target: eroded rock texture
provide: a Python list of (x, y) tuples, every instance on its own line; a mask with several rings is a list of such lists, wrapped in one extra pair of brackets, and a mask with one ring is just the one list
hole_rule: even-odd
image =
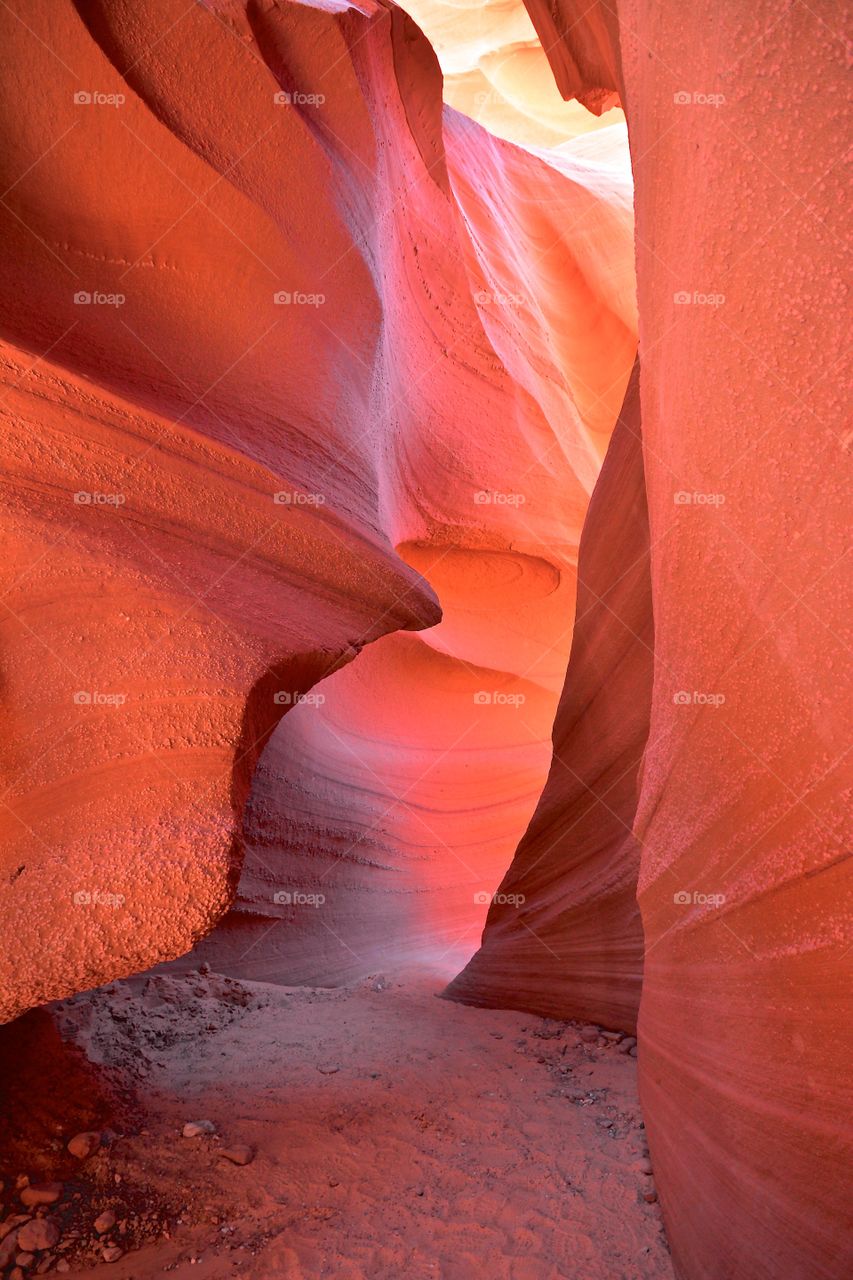
[(490, 909), (481, 949), (447, 990), (452, 997), (474, 1003), (530, 1009), (550, 1016), (571, 1016), (634, 1031), (641, 989), (643, 940), (637, 899), (640, 847), (632, 832), (637, 803), (639, 770), (648, 735), (654, 644), (648, 550), (648, 525), (639, 422), (639, 381), (636, 369), (591, 503), (579, 551), (577, 606), (570, 661), (553, 731), (553, 758), (548, 780), (533, 818)]
[[(2, 8), (7, 76), (3, 276), (9, 580), (3, 600), (5, 908), (11, 943), (3, 958), (3, 1015), (179, 954), (209, 929), (231, 899), (241, 860), (240, 819), (255, 759), (284, 711), (289, 725), (258, 778), (258, 841), (263, 844), (289, 786), (306, 798), (260, 895), (275, 920), (292, 879), (290, 832), (305, 812), (315, 877), (355, 843), (359, 875), (398, 849), (402, 866), (386, 868), (393, 893), (365, 879), (327, 922), (343, 940), (327, 964), (328, 930), (313, 916), (314, 943), (293, 930), (290, 953), (311, 956), (316, 980), (341, 972), (348, 932), (374, 939), (396, 912), (396, 935), (440, 950), (464, 937), (471, 950), (486, 910), (475, 894), (494, 888), (531, 813), (548, 764), (548, 731), (567, 659), (578, 535), (634, 356), (636, 328), (624, 128), (570, 141), (553, 157), (523, 152), (448, 109), (442, 124), (441, 75), (428, 43), (397, 8), (163, 0), (43, 1)], [(397, 636), (348, 681), (329, 680), (322, 710), (297, 698), (384, 633), (432, 626), (423, 643)], [(375, 827), (380, 851), (362, 856)]]
[[(634, 834), (642, 845), (638, 893), (645, 937), (645, 972), (639, 1025), (641, 1089), (657, 1181), (678, 1274), (700, 1278), (836, 1278), (850, 1270), (848, 1219), (841, 1205), (850, 1159), (843, 1078), (849, 1050), (850, 876), (844, 829), (847, 742), (840, 721), (849, 697), (842, 496), (842, 287), (836, 263), (843, 230), (842, 44), (835, 6), (718, 5), (712, 27), (700, 5), (619, 3), (619, 45), (602, 46), (600, 7), (530, 4), (540, 35), (550, 23), (563, 42), (549, 53), (564, 91), (595, 95), (621, 81), (610, 73), (620, 45), (636, 192), (642, 427), (649, 514), (655, 647), (652, 705)], [(503, 916), (495, 913), (475, 968), (493, 1001), (499, 997), (486, 957), (504, 955)], [(563, 881), (570, 907), (578, 900), (573, 862)], [(573, 1013), (578, 992), (566, 977), (564, 1014)], [(526, 843), (509, 882), (525, 875)], [(508, 1001), (518, 989), (504, 974)], [(546, 903), (560, 898), (548, 883)]]
[[(571, 640), (578, 541), (587, 505), (615, 420), (636, 347), (628, 192), (619, 126), (569, 143), (556, 154), (532, 154), (492, 136), (465, 117), (447, 108), (443, 135), (456, 223), (422, 221), (417, 256), (400, 234), (396, 275), (408, 282), (395, 307), (419, 307), (437, 279), (455, 282), (433, 319), (449, 354), (428, 373), (435, 425), (430, 435), (411, 422), (404, 443), (416, 508), (394, 493), (397, 550), (430, 581), (443, 606), (443, 622), (416, 637), (390, 635), (294, 709), (274, 737), (257, 771), (246, 824), (248, 854), (233, 913), (186, 963), (205, 958), (246, 976), (331, 984), (409, 959), (462, 965), (478, 941), (488, 904), (534, 808), (549, 764), (549, 734)], [(407, 192), (423, 171), (414, 164), (390, 191)], [(407, 225), (409, 195), (401, 199), (401, 225)], [(447, 255), (451, 235), (458, 235), (458, 256)]]
[(499, 136), (526, 145), (553, 148), (578, 135), (625, 120), (620, 108), (608, 105), (616, 99), (614, 95), (596, 101), (595, 109), (602, 114), (594, 116), (571, 94), (562, 97), (544, 49), (560, 42), (553, 28), (542, 28), (542, 43), (521, 0), (406, 0), (402, 7), (414, 17), (435, 50), (444, 75), (444, 101), (474, 119)]
[[(184, 951), (226, 908), (239, 862), (234, 843), (253, 765), (283, 707), (277, 690), (303, 691), (385, 630), (435, 623), (439, 611), (427, 584), (395, 555), (381, 526), (379, 472), (397, 474), (385, 442), (397, 412), (377, 334), (381, 304), (349, 218), (360, 198), (365, 220), (383, 197), (366, 160), (351, 161), (370, 178), (353, 197), (352, 178), (337, 171), (301, 112), (273, 100), (280, 83), (258, 51), (286, 38), (281, 19), (253, 11), (258, 30), (168, 3), (75, 6), (52, 1), (0, 12), (11, 73), (6, 79), (3, 312), (6, 588), (3, 597), (3, 846), (4, 888), (3, 1015)], [(370, 145), (354, 71), (342, 47), (336, 83), (345, 96), (353, 146)], [(373, 45), (377, 83), (394, 85), (392, 16), (381, 12)], [(275, 291), (309, 289), (326, 292), (326, 307), (276, 305)], [(336, 19), (299, 9), (326, 43), (340, 40)], [(188, 43), (212, 75), (183, 78)], [(293, 172), (304, 182), (294, 200)]]

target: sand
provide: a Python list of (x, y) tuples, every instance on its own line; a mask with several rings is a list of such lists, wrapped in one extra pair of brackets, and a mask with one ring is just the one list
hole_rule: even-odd
[[(109, 1270), (114, 1280), (140, 1280), (152, 1276), (363, 1280), (471, 1280), (668, 1280), (672, 1275), (658, 1204), (644, 1202), (653, 1180), (642, 1171), (647, 1155), (636, 1091), (636, 1061), (616, 1040), (583, 1041), (580, 1026), (508, 1011), (470, 1009), (438, 998), (444, 976), (421, 968), (390, 979), (378, 976), (338, 989), (282, 988), (197, 973), (122, 981), (54, 1007), (51, 1013), (66, 1043), (78, 1046), (123, 1109), (99, 1154), (70, 1168), (62, 1149), (80, 1119), (72, 1115), (54, 1124), (56, 1157), (33, 1156), (32, 1180), (60, 1175), (66, 1189), (53, 1215), (64, 1231), (84, 1228), (83, 1240), (65, 1253), (75, 1263), (68, 1275), (88, 1275), (101, 1250), (85, 1227), (108, 1208), (129, 1225), (124, 1242), (114, 1230), (107, 1244), (135, 1244)], [(184, 1139), (183, 1125), (202, 1118), (214, 1122), (215, 1135)], [(251, 1163), (237, 1166), (216, 1153), (238, 1145), (252, 1149)], [(38, 1114), (38, 1072), (30, 1096), (30, 1113)]]

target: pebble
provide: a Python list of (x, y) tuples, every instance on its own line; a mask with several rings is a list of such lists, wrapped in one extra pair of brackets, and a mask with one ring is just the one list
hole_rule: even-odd
[(599, 1033), (598, 1028), (591, 1026), (585, 1026), (581, 1028), (579, 1033), (581, 1040), (589, 1044), (595, 1043), (598, 1039)]
[(648, 1189), (643, 1192), (643, 1199), (646, 1203), (651, 1204), (656, 1203), (658, 1198), (657, 1192), (653, 1189)]
[(648, 1160), (641, 1160), (638, 1165), (639, 1170), (643, 1173), (650, 1175), (653, 1173), (653, 1168), (651, 1162)]
[(123, 1250), (117, 1246), (107, 1246), (102, 1251), (102, 1256), (105, 1262), (114, 1262), (119, 1260), (123, 1255)]
[(25, 1280), (25, 1272), (20, 1267), (16, 1266), (10, 1273), (9, 1280)]
[(114, 1211), (110, 1210), (106, 1210), (95, 1219), (93, 1226), (96, 1233), (100, 1235), (107, 1233), (113, 1228), (116, 1222), (116, 1215)]
[(618, 1051), (625, 1054), (629, 1053), (631, 1049), (635, 1047), (637, 1043), (636, 1038), (629, 1036), (620, 1042), (618, 1046)]
[(202, 1119), (193, 1122), (189, 1122), (184, 1125), (182, 1132), (183, 1137), (188, 1138), (194, 1138), (206, 1135), (214, 1134), (216, 1130), (215, 1126), (210, 1120)]
[(31, 1215), (27, 1214), (22, 1214), (18, 1215), (13, 1215), (7, 1218), (0, 1226), (0, 1242), (2, 1242), (16, 1227), (29, 1220)]
[(605, 1030), (601, 1033), (604, 1039), (612, 1043), (619, 1042), (622, 1038), (622, 1032), (609, 1031)]
[(337, 1073), (341, 1068), (337, 1065), (333, 1065), (322, 1065), (318, 1066), (318, 1070), (324, 1074), (329, 1075)]
[(56, 1271), (60, 1273), (65, 1273), (70, 1271), (70, 1265), (65, 1258), (58, 1260), (56, 1267)]
[(17, 1246), (17, 1232), (13, 1229), (0, 1243), (0, 1269), (4, 1268), (13, 1260)]
[(20, 1200), (26, 1207), (33, 1207), (53, 1204), (62, 1196), (63, 1186), (61, 1182), (33, 1184), (24, 1188), (20, 1194)]
[(72, 1155), (81, 1160), (89, 1157), (101, 1148), (101, 1133), (92, 1131), (86, 1131), (78, 1134), (67, 1143), (67, 1149)]
[(224, 1149), (217, 1151), (218, 1156), (227, 1160), (236, 1165), (243, 1166), (247, 1165), (253, 1161), (255, 1155), (255, 1151), (250, 1145), (238, 1144)]
[(34, 1252), (21, 1252), (15, 1256), (15, 1261), (18, 1266), (25, 1268), (31, 1265), (35, 1258)]
[(20, 1227), (17, 1234), (17, 1243), (20, 1249), (27, 1252), (32, 1251), (36, 1252), (49, 1249), (56, 1245), (60, 1238), (60, 1233), (58, 1227), (50, 1218), (37, 1218), (29, 1221)]

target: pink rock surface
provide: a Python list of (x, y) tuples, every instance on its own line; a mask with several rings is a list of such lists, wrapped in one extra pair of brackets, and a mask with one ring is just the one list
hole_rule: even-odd
[[(685, 1277), (837, 1277), (849, 1270), (849, 1221), (840, 1206), (851, 1157), (842, 1076), (851, 1047), (842, 993), (849, 978), (851, 897), (844, 819), (847, 744), (840, 710), (849, 699), (842, 484), (842, 292), (837, 263), (843, 228), (842, 48), (838, 11), (830, 7), (722, 6), (710, 30), (699, 5), (619, 4), (619, 34), (636, 191), (642, 425), (649, 511), (655, 638), (654, 687), (635, 833), (642, 846), (639, 893), (645, 939), (645, 973), (639, 1027), (640, 1080), (655, 1172), (677, 1272)], [(617, 41), (585, 69), (583, 51), (600, 44), (599, 10), (568, 2), (546, 7), (534, 0), (529, 7), (541, 35), (549, 22), (564, 41), (549, 53), (563, 91), (595, 94), (620, 78), (603, 74), (617, 53)]]
[(423, 344), (422, 377), (410, 381), (407, 363), (390, 362), (389, 375), (414, 412), (398, 418), (388, 457), (400, 459), (383, 486), (384, 512), (397, 552), (428, 579), (442, 604), (443, 621), (417, 637), (390, 635), (352, 666), (323, 682), (285, 718), (257, 769), (246, 825), (248, 853), (233, 912), (181, 967), (205, 960), (246, 976), (289, 982), (342, 982), (386, 964), (423, 959), (460, 967), (477, 944), (489, 901), (536, 804), (548, 768), (549, 732), (568, 657), (580, 531), (636, 351), (630, 193), (620, 126), (571, 141), (557, 153), (532, 153), (492, 136), (465, 117), (446, 108), (442, 135), (450, 187), (445, 200), (427, 180), (422, 154), (399, 145), (394, 118), (374, 113), (392, 212), (376, 240), (377, 288), (385, 287), (387, 349), (411, 360)]
[[(285, 707), (274, 699), (279, 688), (302, 691), (385, 630), (434, 623), (440, 614), (428, 586), (394, 554), (381, 528), (378, 463), (394, 400), (387, 390), (369, 407), (385, 359), (375, 343), (380, 306), (352, 230), (330, 194), (335, 175), (301, 113), (273, 101), (279, 85), (245, 29), (240, 37), (201, 8), (159, 4), (86, 9), (93, 28), (128, 74), (121, 79), (70, 3), (28, 5), (26, 20), (3, 8), (4, 46), (16, 73), (45, 84), (6, 153), (3, 292), (5, 320), (3, 438), (6, 460), (3, 733), (5, 916), (8, 932), (2, 960), (2, 1015), (185, 951), (228, 905), (239, 864), (239, 824), (254, 760)], [(200, 41), (235, 96), (235, 111), (214, 110), (216, 76), (198, 84), (187, 120), (185, 86), (171, 75), (187, 40)], [(319, 306), (275, 304), (278, 289), (311, 291), (326, 294), (326, 323)], [(299, 8), (331, 46), (338, 38), (335, 18)], [(120, 106), (73, 100), (77, 93), (125, 95)], [(389, 15), (380, 16), (378, 42), (390, 60)], [(298, 170), (305, 186), (294, 202), (287, 174)], [(99, 301), (95, 295), (125, 295), (121, 307)], [(165, 35), (145, 59), (153, 28)]]
[(601, 1025), (634, 1030), (641, 989), (643, 940), (636, 895), (641, 849), (632, 831), (637, 802), (639, 768), (648, 735), (654, 643), (649, 572), (648, 527), (639, 423), (639, 380), (636, 368), (590, 507), (580, 547), (577, 608), (569, 667), (553, 730), (553, 762), (533, 818), (491, 907), (480, 950), (447, 990), (452, 998), (479, 1004), (530, 1009), (548, 1015), (581, 1017)]
[[(5, 604), (5, 847), (12, 942), (2, 960), (3, 1015), (183, 953), (214, 924), (231, 899), (243, 854), (239, 822), (256, 758), (284, 711), (293, 723), (270, 755), (273, 817), (293, 783), (306, 798), (318, 870), (348, 824), (356, 836), (374, 823), (377, 768), (393, 802), (401, 778), (414, 784), (401, 823), (387, 834), (408, 869), (395, 877), (421, 924), (399, 909), (397, 934), (473, 946), (486, 910), (474, 895), (495, 888), (533, 808), (547, 768), (549, 725), (567, 661), (578, 536), (636, 348), (629, 189), (622, 128), (571, 141), (553, 156), (518, 150), (441, 105), (441, 75), (428, 44), (401, 10), (234, 3), (186, 7), (173, 0), (42, 3), (21, 12), (1, 12), (13, 74), (45, 80), (45, 92), (16, 132), (6, 160), (6, 447), (13, 481), (6, 525), (14, 557)], [(297, 699), (383, 633), (434, 625), (422, 643), (394, 637), (350, 680), (330, 682), (323, 717)], [(340, 908), (363, 933), (383, 914), (355, 899)], [(470, 839), (471, 815), (485, 790), (500, 798)], [(497, 699), (480, 718), (476, 693), (524, 696), (526, 712)], [(274, 868), (275, 888), (288, 889), (290, 848)], [(470, 730), (468, 755), (444, 754)], [(453, 712), (426, 709), (448, 693)], [(417, 788), (440, 755), (442, 771)]]

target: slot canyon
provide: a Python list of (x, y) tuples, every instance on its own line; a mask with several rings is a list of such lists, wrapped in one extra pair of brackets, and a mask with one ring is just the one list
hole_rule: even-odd
[(103, 1275), (128, 1280), (841, 1280), (853, 1275), (853, 890), (850, 849), (849, 299), (849, 6), (834, 0), (108, 0), (1, 0), (2, 121), (0, 745), (0, 1278)]

